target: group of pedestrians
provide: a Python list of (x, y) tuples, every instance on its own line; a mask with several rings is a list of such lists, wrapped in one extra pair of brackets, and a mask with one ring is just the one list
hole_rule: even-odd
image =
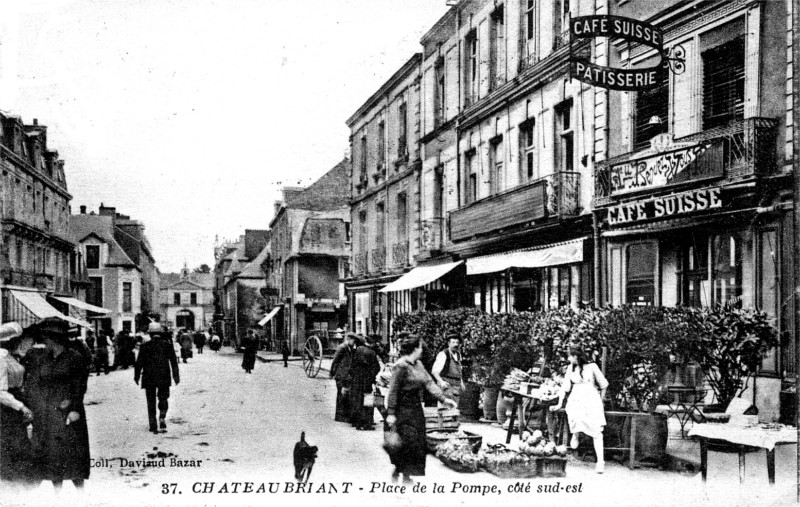
[[(89, 478), (90, 467), (88, 431), (83, 401), (92, 367), (91, 353), (84, 341), (76, 339), (77, 334), (70, 331), (67, 323), (59, 319), (46, 319), (38, 323), (10, 334), (0, 341), (0, 416), (2, 423), (0, 434), (0, 480), (26, 486), (34, 486), (48, 479), (58, 490), (65, 480), (72, 480), (76, 488), (82, 488), (85, 480)], [(30, 437), (27, 426), (31, 426)]]
[(335, 420), (341, 422), (350, 422), (357, 430), (374, 430), (374, 412), (375, 408), (373, 403), (365, 403), (365, 398), (374, 392), (375, 378), (384, 366), (385, 354), (380, 342), (380, 337), (373, 337), (369, 338), (353, 333), (348, 333), (344, 341), (337, 349), (331, 364), (330, 376), (335, 379), (337, 388)]

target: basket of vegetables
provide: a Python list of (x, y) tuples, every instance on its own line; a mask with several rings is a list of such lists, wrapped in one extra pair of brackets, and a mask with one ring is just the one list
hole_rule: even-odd
[(459, 472), (470, 473), (474, 473), (479, 470), (480, 458), (474, 451), (472, 444), (463, 440), (453, 438), (439, 445), (435, 455), (448, 467)]
[(521, 437), (520, 452), (531, 457), (534, 462), (537, 477), (566, 477), (567, 447), (564, 445), (557, 446), (554, 442), (548, 442), (544, 437), (541, 431), (537, 430), (532, 433), (524, 432)]
[(479, 451), (481, 468), (499, 477), (508, 478), (529, 478), (536, 477), (537, 472), (536, 467), (536, 463), (527, 455), (508, 448), (502, 444), (497, 444), (489, 446), (486, 450)]

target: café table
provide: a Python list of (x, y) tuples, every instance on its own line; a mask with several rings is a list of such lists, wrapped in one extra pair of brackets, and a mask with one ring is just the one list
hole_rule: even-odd
[(765, 449), (767, 466), (768, 479), (770, 484), (775, 484), (775, 446), (797, 443), (797, 433), (796, 428), (790, 426), (761, 424), (753, 426), (744, 426), (728, 423), (700, 423), (693, 426), (688, 435), (692, 438), (699, 440), (701, 452), (701, 473), (703, 482), (707, 481), (708, 450), (729, 453), (736, 452), (739, 458), (739, 477), (740, 483), (744, 483), (745, 469), (745, 453)]

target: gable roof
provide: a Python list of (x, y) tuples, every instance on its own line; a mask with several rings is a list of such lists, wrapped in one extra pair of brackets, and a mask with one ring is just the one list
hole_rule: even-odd
[(198, 273), (190, 272), (187, 279), (183, 279), (180, 273), (160, 273), (161, 289), (174, 288), (178, 288), (183, 282), (202, 289), (212, 290), (215, 285), (215, 277), (213, 273)]
[(94, 235), (109, 246), (109, 257), (106, 265), (111, 266), (125, 266), (140, 269), (130, 258), (119, 244), (114, 237), (112, 217), (99, 215), (90, 215), (83, 214), (79, 215), (71, 215), (69, 223), (70, 233), (70, 239), (79, 244), (88, 237)]
[(261, 251), (255, 259), (246, 265), (238, 275), (237, 278), (256, 278), (258, 279), (265, 278), (265, 273), (262, 266), (271, 252), (271, 245), (269, 242)]

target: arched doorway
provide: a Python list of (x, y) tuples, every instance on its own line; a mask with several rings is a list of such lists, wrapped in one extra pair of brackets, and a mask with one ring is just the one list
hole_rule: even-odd
[(177, 328), (183, 328), (191, 330), (195, 330), (195, 317), (193, 312), (184, 308), (183, 310), (179, 310), (176, 314), (176, 320), (175, 324)]

